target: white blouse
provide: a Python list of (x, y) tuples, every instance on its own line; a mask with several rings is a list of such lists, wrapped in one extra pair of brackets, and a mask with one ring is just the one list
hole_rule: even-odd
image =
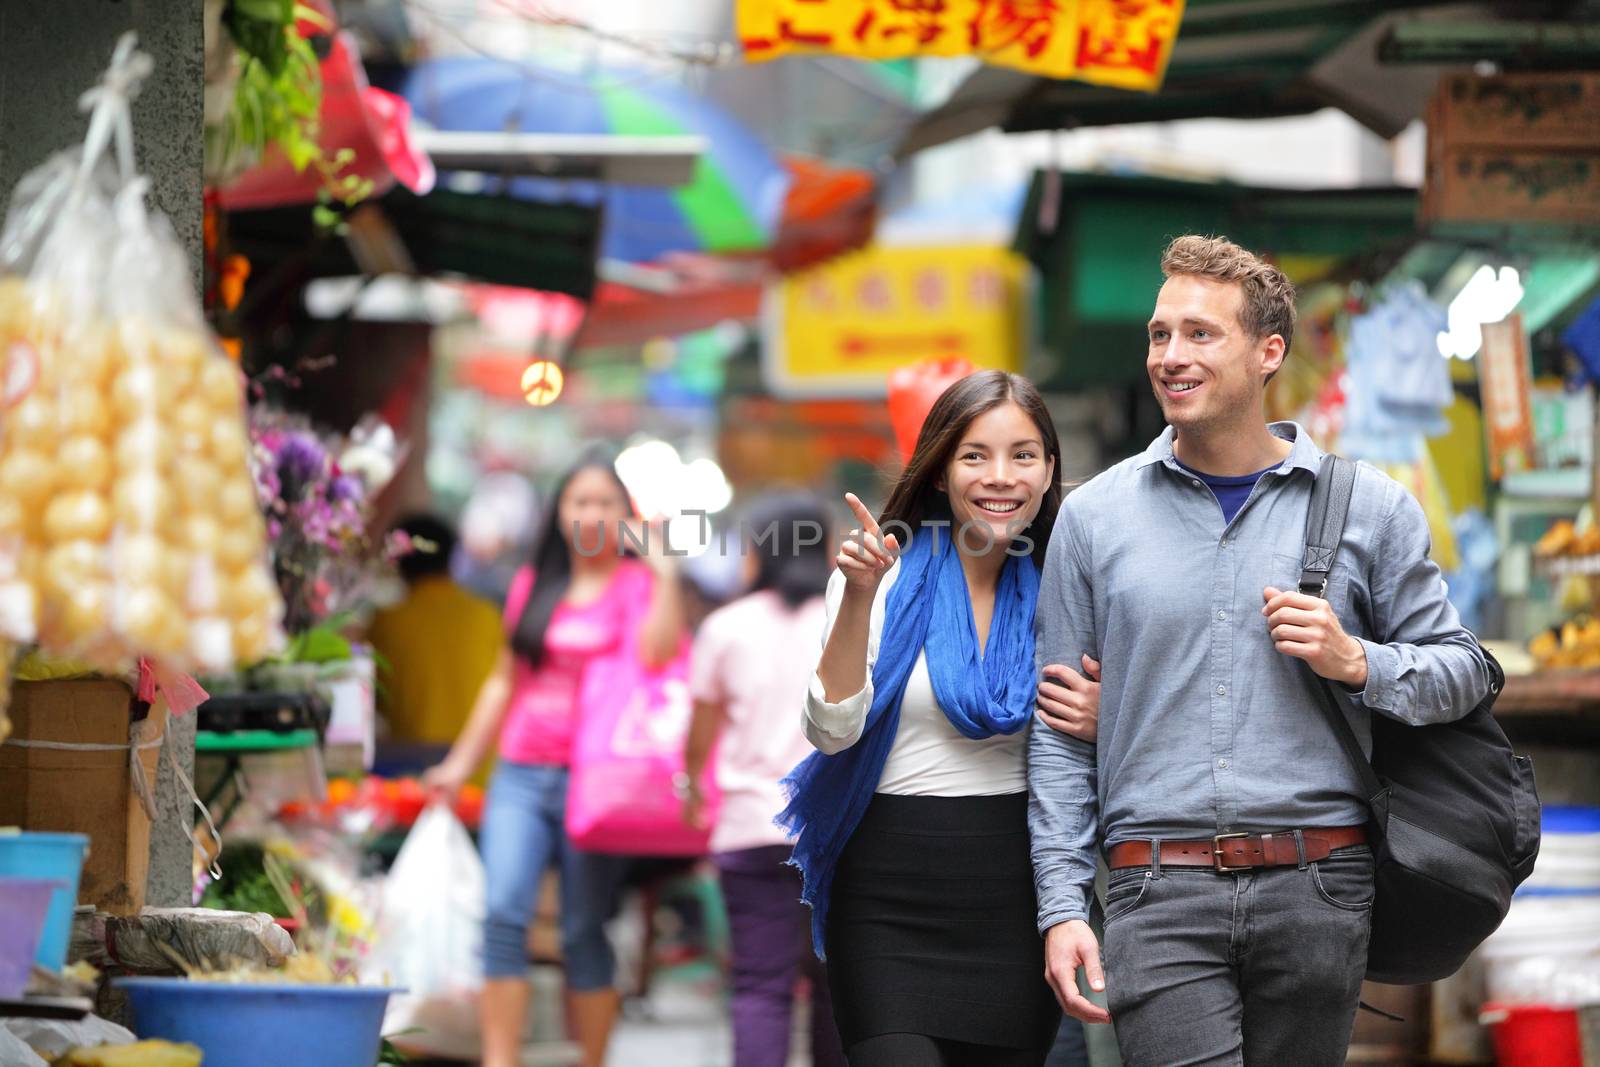
[[(954, 728), (936, 702), (924, 654), (919, 654), (904, 693), (897, 732), (876, 791), (900, 795), (943, 796), (1003, 795), (1027, 791), (1025, 760), (1028, 730), (977, 740), (966, 738)], [(878, 654), (888, 592), (899, 575), (899, 561), (887, 572), (876, 593), (870, 616), (865, 688), (836, 703), (827, 703), (821, 679), (813, 671), (804, 704), (803, 729), (813, 746), (827, 754), (839, 753), (860, 739), (874, 695), (872, 673)], [(823, 647), (832, 629), (844, 592), (843, 574), (835, 571), (827, 587)]]

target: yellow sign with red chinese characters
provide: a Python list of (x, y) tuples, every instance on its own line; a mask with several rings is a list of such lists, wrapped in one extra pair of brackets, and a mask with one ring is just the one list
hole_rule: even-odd
[(918, 55), (974, 55), (991, 64), (1012, 67), (1040, 75), (1152, 92), (1160, 88), (1183, 13), (1184, 0), (738, 0), (737, 29), (748, 61), (762, 61), (793, 53), (831, 53), (865, 59), (892, 59)]
[(871, 247), (787, 277), (768, 288), (763, 307), (763, 370), (769, 390), (782, 397), (882, 397), (891, 370), (927, 358), (964, 357), (979, 367), (1021, 371), (1025, 350), (1030, 268), (1022, 257), (992, 245)]

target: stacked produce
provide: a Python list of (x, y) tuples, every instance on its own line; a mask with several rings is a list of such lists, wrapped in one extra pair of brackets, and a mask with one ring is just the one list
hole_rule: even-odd
[[(134, 174), (126, 103), (142, 71), (130, 43), (121, 47), (100, 91), (86, 147), (54, 157), (19, 182), (0, 244), (0, 503), (0, 636), (108, 670), (124, 670), (143, 655), (181, 670), (220, 671), (271, 654), (280, 644), (281, 603), (267, 564), (266, 534), (249, 469), (243, 385), (238, 369), (219, 351), (196, 306), (188, 265), (165, 219), (146, 208), (147, 180)], [(108, 148), (115, 139), (119, 164), (113, 166)]]

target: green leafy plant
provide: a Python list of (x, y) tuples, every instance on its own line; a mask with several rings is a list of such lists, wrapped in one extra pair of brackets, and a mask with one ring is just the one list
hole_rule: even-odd
[(325, 27), (329, 24), (319, 12), (295, 0), (230, 0), (223, 12), (223, 24), (239, 52), (240, 72), (227, 120), (207, 130), (206, 150), (214, 173), (227, 173), (238, 160), (257, 158), (275, 145), (299, 173), (313, 166), (323, 177), (328, 194), (351, 205), (371, 194), (372, 181), (341, 173), (355, 157), (348, 147), (327, 155), (318, 141), (322, 86), (319, 61), (310, 41), (297, 32), (296, 23), (303, 20)]

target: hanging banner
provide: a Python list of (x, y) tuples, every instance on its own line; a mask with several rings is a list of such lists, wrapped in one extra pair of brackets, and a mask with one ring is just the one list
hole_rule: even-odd
[(892, 59), (921, 55), (973, 55), (990, 64), (1012, 67), (1043, 76), (1153, 92), (1160, 87), (1179, 28), (1185, 0), (737, 0), (737, 28), (746, 58), (754, 63), (793, 53), (828, 53), (864, 59)]
[(978, 367), (1020, 371), (1023, 362), (1029, 269), (1025, 260), (1005, 249), (987, 245), (960, 246), (872, 247), (786, 277), (769, 288), (764, 299), (762, 344), (764, 376), (770, 392), (783, 397), (884, 397), (890, 371), (924, 359), (965, 357)]
[(1507, 474), (1532, 469), (1534, 462), (1534, 442), (1530, 395), (1530, 366), (1526, 335), (1520, 313), (1513, 313), (1500, 322), (1482, 325), (1482, 345), (1477, 357), (1484, 408), (1484, 423), (1491, 479), (1498, 482)]

